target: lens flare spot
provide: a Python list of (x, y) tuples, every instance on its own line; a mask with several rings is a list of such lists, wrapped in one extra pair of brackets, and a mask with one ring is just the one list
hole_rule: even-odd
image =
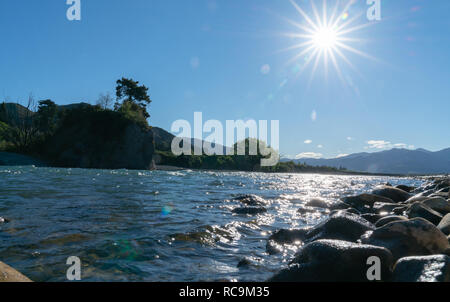
[(161, 216), (164, 217), (165, 217), (169, 216), (174, 209), (172, 206), (168, 205), (169, 206), (164, 206), (161, 212)]
[(262, 73), (260, 74), (266, 75), (270, 73), (271, 69), (270, 65), (266, 64), (262, 66), (260, 72)]

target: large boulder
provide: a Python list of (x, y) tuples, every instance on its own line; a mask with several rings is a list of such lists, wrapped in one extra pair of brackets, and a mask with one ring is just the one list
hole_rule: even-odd
[[(436, 190), (433, 188), (434, 189), (429, 189), (419, 193), (410, 198), (408, 201), (415, 199), (423, 198), (424, 197), (428, 197), (432, 195)], [(421, 201), (419, 200), (414, 200), (414, 202), (417, 201)]]
[(406, 212), (406, 215), (410, 218), (423, 218), (427, 220), (435, 225), (438, 225), (442, 219), (443, 218), (441, 214), (435, 211), (426, 205), (422, 203), (414, 203), (414, 204), (410, 206)]
[(0, 283), (3, 282), (31, 282), (31, 280), (13, 268), (6, 264), (0, 261)]
[(326, 201), (322, 199), (317, 198), (313, 198), (315, 199), (312, 199), (305, 204), (305, 206), (309, 207), (324, 208), (326, 208), (325, 209), (329, 207), (329, 203)]
[(232, 213), (240, 215), (255, 215), (265, 213), (267, 212), (267, 209), (263, 207), (240, 207), (232, 210)]
[(450, 178), (444, 178), (446, 179), (442, 179), (435, 182), (436, 186), (435, 187), (436, 190), (439, 190), (445, 188), (450, 187)]
[(433, 256), (411, 257), (402, 258), (396, 263), (391, 281), (396, 282), (450, 282), (450, 257), (443, 255), (431, 255)]
[(367, 214), (362, 214), (361, 217), (365, 219), (371, 223), (374, 224), (378, 222), (381, 219), (389, 215), (382, 213), (384, 214), (365, 213)]
[(394, 187), (397, 188), (409, 193), (413, 192), (416, 188), (411, 186), (403, 185), (398, 185)]
[(375, 225), (378, 229), (379, 228), (389, 223), (397, 221), (404, 221), (409, 220), (405, 217), (403, 216), (399, 216), (393, 215), (391, 216), (386, 216), (377, 221)]
[(444, 234), (449, 235), (450, 235), (450, 214), (447, 214), (441, 221), (438, 226), (438, 230), (439, 228)]
[(266, 245), (266, 251), (271, 255), (277, 254), (283, 251), (283, 244), (291, 244), (300, 245), (305, 241), (306, 235), (310, 228), (306, 227), (301, 229), (281, 229), (273, 233), (269, 238)]
[(301, 205), (297, 211), (298, 213), (302, 214), (317, 213), (323, 211), (327, 211), (324, 209), (311, 207), (307, 207), (303, 205)]
[(435, 193), (447, 193), (447, 195), (450, 191), (450, 187), (446, 187), (442, 189), (441, 189)]
[(389, 203), (393, 203), (393, 200), (390, 199), (382, 196), (371, 194), (360, 194), (362, 195), (352, 196), (346, 197), (342, 199), (345, 203), (350, 205), (355, 208), (361, 211), (362, 210), (370, 210), (376, 202)]
[(389, 280), (391, 273), (391, 268), (393, 264), (393, 257), (389, 250), (382, 247), (358, 244), (344, 241), (332, 240), (319, 240), (312, 243), (305, 245), (297, 254), (295, 258), (291, 263), (288, 268), (282, 270), (268, 280), (271, 282), (368, 282), (368, 272), (371, 263), (367, 261), (372, 257), (378, 257), (381, 261), (381, 280)]
[(351, 208), (349, 207), (351, 206), (341, 201), (334, 201), (329, 205), (328, 209), (333, 210), (339, 210)]
[(306, 235), (306, 240), (309, 242), (320, 239), (332, 239), (350, 241), (357, 241), (366, 231), (373, 230), (376, 228), (373, 224), (362, 218), (358, 215), (344, 211), (338, 211), (321, 223), (313, 227)]
[(341, 201), (339, 201), (329, 202), (322, 199), (316, 198), (309, 200), (304, 206), (306, 206), (304, 207), (325, 209), (334, 210), (346, 209), (350, 207), (349, 205)]
[(427, 199), (421, 202), (423, 204), (429, 207), (435, 211), (441, 213), (439, 214), (445, 215), (450, 212), (450, 200), (447, 200), (441, 197), (432, 197), (434, 198)]
[(410, 204), (412, 204), (416, 202), (421, 202), (431, 198), (429, 196), (417, 195), (416, 195), (408, 199), (405, 203)]
[(447, 238), (437, 227), (427, 220), (420, 218), (410, 219), (412, 220), (392, 222), (384, 226), (373, 231), (369, 231), (361, 237), (361, 243), (385, 247), (391, 251), (395, 259), (411, 256), (423, 256), (444, 253), (450, 247)]
[(389, 198), (390, 199), (395, 202), (402, 202), (408, 200), (411, 196), (411, 194), (400, 189), (388, 186), (378, 186), (373, 190), (372, 194)]
[(273, 233), (269, 238), (269, 240), (272, 240), (280, 244), (289, 244), (293, 243), (297, 241), (304, 241), (306, 237), (306, 235), (309, 230), (309, 228), (304, 228), (302, 229), (281, 229)]
[(267, 204), (268, 202), (259, 196), (252, 194), (248, 194), (246, 195), (242, 195), (234, 198), (233, 200), (234, 200), (249, 206), (263, 206)]
[(447, 199), (449, 198), (449, 193), (447, 192), (436, 192), (432, 194), (428, 197), (441, 197)]
[(386, 203), (376, 202), (371, 210), (375, 213), (381, 214), (386, 213), (390, 213), (395, 209), (399, 207), (399, 204), (391, 203)]

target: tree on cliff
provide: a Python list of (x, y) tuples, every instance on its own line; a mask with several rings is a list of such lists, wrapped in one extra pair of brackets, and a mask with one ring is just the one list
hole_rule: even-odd
[(110, 108), (113, 104), (113, 99), (110, 94), (111, 93), (107, 93), (105, 94), (100, 94), (100, 95), (96, 103), (99, 106), (103, 109), (106, 110), (110, 109)]
[(56, 130), (57, 126), (58, 109), (56, 104), (52, 101), (48, 99), (49, 100), (45, 100), (39, 101), (37, 116), (37, 122), (39, 131), (46, 135), (50, 135)]
[(22, 106), (18, 104), (14, 105), (13, 110), (7, 110), (7, 116), (8, 124), (11, 126), (8, 135), (8, 140), (12, 142), (14, 146), (17, 151), (22, 152), (28, 150), (35, 140), (38, 130), (36, 126), (35, 119), (35, 114), (36, 108), (34, 98), (32, 94), (30, 94), (26, 106)]
[(0, 106), (0, 122), (2, 122), (6, 123), (7, 121), (6, 114), (7, 116), (7, 108), (5, 102), (3, 102)]
[(118, 80), (116, 90), (117, 103), (115, 105), (115, 110), (119, 111), (130, 110), (138, 112), (146, 119), (150, 117), (147, 111), (147, 106), (152, 102), (148, 94), (148, 90), (149, 88), (143, 85), (139, 85), (139, 82), (131, 79), (123, 78)]

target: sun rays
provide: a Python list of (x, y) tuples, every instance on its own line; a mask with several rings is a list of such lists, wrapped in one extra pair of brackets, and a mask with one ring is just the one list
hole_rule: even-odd
[(358, 24), (357, 20), (362, 16), (364, 12), (357, 14), (350, 18), (348, 11), (354, 0), (348, 0), (347, 4), (340, 8), (339, 0), (337, 0), (331, 11), (327, 6), (327, 1), (323, 0), (323, 3), (321, 11), (316, 7), (315, 0), (311, 0), (311, 13), (307, 14), (294, 0), (289, 0), (300, 16), (302, 22), (285, 19), (299, 31), (296, 32), (283, 34), (289, 37), (297, 40), (299, 42), (281, 51), (292, 51), (296, 50), (298, 52), (286, 63), (291, 64), (298, 64), (299, 61), (302, 62), (298, 75), (302, 73), (308, 68), (312, 68), (309, 82), (311, 83), (320, 64), (323, 64), (325, 77), (328, 78), (329, 65), (332, 65), (340, 80), (344, 82), (341, 66), (343, 62), (354, 71), (360, 75), (358, 70), (347, 56), (349, 52), (368, 59), (375, 60), (377, 59), (351, 45), (362, 40), (349, 36), (353, 33), (373, 23), (368, 23)]

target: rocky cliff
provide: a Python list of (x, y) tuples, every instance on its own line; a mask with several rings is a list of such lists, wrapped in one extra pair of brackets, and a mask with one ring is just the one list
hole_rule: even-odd
[(81, 110), (71, 110), (56, 133), (44, 143), (39, 153), (49, 160), (52, 165), (62, 167), (92, 168), (101, 169), (151, 169), (154, 150), (153, 132), (150, 128), (127, 119), (115, 112), (107, 111), (100, 111), (80, 109)]

